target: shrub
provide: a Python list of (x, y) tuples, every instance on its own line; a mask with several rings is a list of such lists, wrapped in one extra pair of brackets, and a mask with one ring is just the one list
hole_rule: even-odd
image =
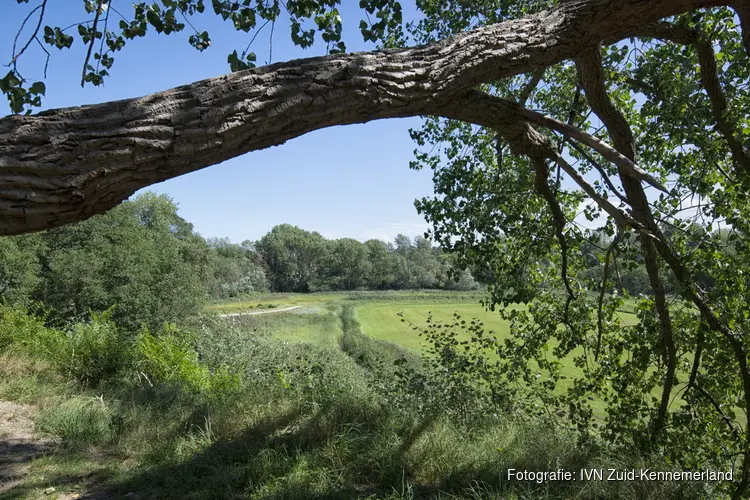
[(152, 383), (172, 384), (178, 384), (195, 393), (211, 391), (216, 395), (227, 394), (239, 386), (239, 378), (235, 375), (224, 365), (219, 367), (212, 373), (205, 365), (200, 362), (198, 354), (188, 337), (173, 324), (165, 323), (157, 335), (152, 335), (145, 327), (137, 341), (137, 348), (140, 358), (139, 367), (142, 373), (146, 375)]
[(478, 422), (494, 414), (504, 414), (520, 409), (525, 399), (508, 381), (503, 359), (494, 359), (489, 355), (497, 348), (498, 342), (493, 333), (485, 331), (481, 322), (473, 318), (468, 323), (455, 313), (453, 324), (441, 323), (428, 316), (426, 329), (411, 325), (426, 342), (427, 346), (422, 353), (421, 366), (416, 367), (412, 361), (406, 358), (396, 360), (395, 383), (386, 388), (386, 398), (396, 407), (407, 408), (426, 415), (444, 414), (453, 417), (456, 422), (468, 424)]
[(36, 317), (23, 308), (17, 307), (12, 307), (0, 304), (0, 353), (12, 347), (41, 358), (50, 360), (64, 348), (65, 336), (63, 332), (45, 327), (43, 318)]
[(123, 370), (131, 366), (133, 362), (132, 342), (126, 338), (112, 320), (112, 309), (100, 314), (93, 313), (90, 322), (75, 324), (67, 336), (67, 343), (64, 350), (55, 356), (55, 361), (62, 370), (82, 382), (97, 385), (105, 380), (110, 379)]
[(421, 362), (418, 354), (414, 353), (403, 347), (391, 342), (373, 338), (364, 334), (355, 316), (354, 306), (350, 304), (344, 304), (340, 316), (342, 323), (343, 333), (340, 338), (339, 343), (342, 350), (352, 358), (355, 362), (369, 371), (389, 384), (393, 382), (395, 362), (403, 359), (411, 367), (416, 370), (420, 370)]

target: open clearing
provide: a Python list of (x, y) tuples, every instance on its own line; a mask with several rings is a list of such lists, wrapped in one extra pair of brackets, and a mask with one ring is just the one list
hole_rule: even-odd
[[(391, 342), (416, 352), (424, 350), (424, 341), (412, 326), (425, 327), (428, 316), (443, 323), (452, 323), (454, 312), (467, 322), (474, 318), (482, 322), (486, 331), (490, 332), (500, 340), (509, 336), (509, 323), (501, 318), (497, 311), (490, 311), (478, 303), (482, 294), (465, 292), (399, 291), (385, 292), (364, 292), (297, 294), (272, 294), (249, 300), (212, 306), (212, 310), (227, 310), (242, 311), (241, 320), (254, 324), (257, 331), (283, 341), (320, 343), (333, 346), (341, 331), (340, 324), (333, 314), (323, 315), (314, 320), (297, 318), (289, 314), (247, 318), (248, 307), (258, 302), (280, 304), (280, 307), (310, 306), (314, 305), (330, 307), (337, 303), (350, 302), (356, 306), (356, 317), (364, 333), (372, 338)], [(580, 377), (583, 373), (572, 361), (572, 355), (563, 360), (562, 374), (567, 377)], [(636, 315), (626, 312), (618, 312), (619, 320), (628, 326), (638, 322)], [(557, 388), (562, 392), (570, 386), (570, 380), (562, 379)], [(467, 340), (469, 335), (461, 332), (458, 339)], [(525, 306), (513, 306), (522, 310)]]

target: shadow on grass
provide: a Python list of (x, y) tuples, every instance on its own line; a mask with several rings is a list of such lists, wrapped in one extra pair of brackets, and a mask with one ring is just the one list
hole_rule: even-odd
[[(91, 500), (98, 500), (109, 498), (104, 492), (105, 485), (113, 484), (117, 478), (117, 469), (92, 462), (86, 454), (62, 448), (52, 451), (46, 450), (42, 453), (29, 458), (27, 465), (34, 461), (35, 470), (30, 470), (26, 467), (21, 468), (10, 466), (6, 463), (0, 463), (4, 476), (7, 472), (11, 477), (0, 478), (0, 500), (15, 500), (23, 498), (49, 498), (62, 499), (85, 498)], [(81, 496), (72, 496), (76, 492)], [(14, 471), (19, 475), (13, 477)]]
[[(111, 498), (145, 499), (150, 498), (204, 498), (311, 499), (398, 498), (466, 498), (465, 493), (481, 483), (487, 496), (470, 495), (475, 498), (508, 498), (503, 492), (508, 485), (499, 480), (501, 471), (491, 470), (485, 466), (467, 466), (434, 485), (417, 484), (407, 455), (412, 447), (432, 426), (433, 420), (422, 421), (409, 428), (394, 430), (398, 435), (395, 446), (383, 448), (384, 426), (377, 415), (358, 415), (317, 412), (306, 414), (293, 410), (264, 420), (231, 439), (215, 441), (187, 461), (142, 467), (122, 480), (110, 482), (104, 493)], [(550, 494), (548, 485), (523, 485), (523, 494), (528, 498), (563, 498), (562, 491), (555, 495)]]
[(289, 411), (263, 421), (230, 440), (218, 440), (185, 462), (160, 466), (138, 471), (125, 481), (110, 485), (106, 492), (112, 497), (144, 498), (230, 498), (343, 499), (370, 497), (381, 490), (374, 484), (348, 484), (341, 476), (349, 475), (340, 471), (327, 470), (317, 461), (333, 436), (321, 431), (326, 425), (324, 416), (317, 414), (305, 417), (296, 411)]
[[(38, 497), (40, 490), (53, 485), (59, 492), (71, 491), (80, 493), (80, 498), (95, 500), (107, 498), (145, 499), (210, 499), (235, 498), (299, 500), (303, 499), (422, 498), (534, 498), (544, 499), (583, 498), (691, 498), (689, 494), (654, 496), (652, 491), (604, 486), (591, 488), (579, 497), (581, 486), (573, 483), (504, 482), (505, 469), (498, 470), (502, 461), (479, 461), (456, 466), (433, 484), (418, 478), (417, 464), (409, 453), (427, 438), (433, 444), (433, 420), (425, 420), (408, 427), (389, 428), (382, 416), (350, 409), (306, 412), (293, 408), (262, 419), (231, 439), (216, 440), (179, 464), (162, 453), (160, 461), (148, 460), (128, 471), (118, 470), (123, 457), (104, 456), (92, 457), (90, 452), (61, 447), (51, 456), (38, 459), (51, 462), (18, 485), (0, 493), (0, 500)], [(539, 468), (538, 458), (530, 449), (514, 458), (517, 468)], [(586, 456), (569, 456), (558, 466), (570, 470), (586, 466)], [(174, 441), (185, 436), (166, 436), (163, 442), (153, 442), (153, 450), (171, 449)], [(186, 422), (201, 420), (198, 411), (186, 417)], [(389, 434), (391, 446), (383, 446)], [(77, 498), (54, 495), (50, 498)]]

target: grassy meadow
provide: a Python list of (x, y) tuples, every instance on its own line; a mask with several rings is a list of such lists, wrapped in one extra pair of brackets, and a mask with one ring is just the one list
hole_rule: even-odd
[[(60, 358), (70, 338), (43, 327), (36, 319), (12, 311), (0, 316), (0, 400), (13, 401), (33, 409), (36, 435), (55, 441), (54, 449), (30, 456), (23, 478), (0, 488), (0, 500), (48, 498), (127, 498), (368, 499), (494, 499), (707, 498), (714, 486), (686, 482), (660, 483), (589, 481), (536, 482), (507, 480), (508, 468), (544, 471), (561, 468), (575, 472), (582, 468), (670, 468), (666, 462), (642, 458), (636, 453), (611, 453), (593, 444), (577, 442), (575, 433), (548, 419), (508, 414), (466, 421), (457, 420), (448, 413), (429, 412), (422, 394), (404, 392), (392, 370), (394, 360), (402, 358), (413, 370), (420, 370), (420, 339), (400, 317), (421, 326), (429, 313), (447, 321), (455, 311), (468, 319), (476, 316), (500, 337), (508, 334), (508, 325), (478, 304), (478, 294), (442, 292), (356, 292), (352, 293), (264, 295), (226, 304), (214, 304), (201, 320), (178, 331), (167, 331), (147, 342), (142, 338), (122, 348), (117, 370), (97, 381), (77, 371), (76, 356)], [(259, 303), (281, 307), (302, 306), (292, 311), (222, 318), (214, 312), (255, 312)], [(107, 332), (106, 320), (93, 332)], [(623, 313), (623, 321), (634, 322), (634, 316)]]

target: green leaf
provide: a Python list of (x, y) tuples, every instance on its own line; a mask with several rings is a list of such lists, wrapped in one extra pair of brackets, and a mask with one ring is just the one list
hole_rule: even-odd
[(39, 81), (37, 81), (30, 86), (29, 91), (30, 93), (34, 94), (45, 95), (46, 91), (46, 86), (43, 82)]

